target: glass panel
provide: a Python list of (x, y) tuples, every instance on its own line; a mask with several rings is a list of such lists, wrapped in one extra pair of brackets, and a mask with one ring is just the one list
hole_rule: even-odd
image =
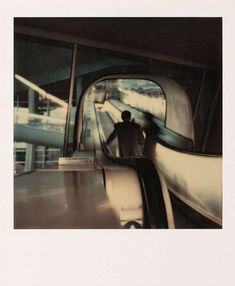
[[(150, 124), (154, 125), (157, 131), (159, 125), (163, 126), (164, 124), (166, 109), (166, 102), (164, 94), (160, 87), (155, 83), (151, 81), (142, 79), (107, 79), (99, 82), (93, 85), (87, 92), (85, 98), (83, 112), (83, 125), (81, 139), (83, 150), (89, 151), (101, 149), (102, 147), (100, 140), (104, 142), (108, 141), (108, 148), (111, 153), (116, 156), (131, 157), (137, 157), (144, 156), (144, 137), (147, 129)], [(124, 136), (116, 133), (112, 139), (108, 138), (114, 130), (114, 124), (124, 121), (121, 113), (126, 110), (131, 113), (130, 123), (128, 131), (124, 130)], [(130, 145), (125, 149), (132, 149), (135, 151), (125, 152), (120, 146), (123, 144)]]
[(39, 130), (53, 131), (61, 133), (65, 132), (64, 131), (65, 118), (61, 118), (62, 117), (61, 115), (65, 115), (65, 112), (61, 112), (61, 113), (60, 118), (51, 117), (45, 115), (41, 115), (28, 112), (28, 109), (19, 109), (15, 111), (14, 112), (14, 121), (16, 125), (22, 125), (26, 127), (31, 127), (35, 128)]
[(15, 74), (14, 89), (14, 145), (15, 173), (19, 173), (50, 165), (56, 164), (63, 148), (64, 140), (64, 132), (67, 109), (67, 105), (66, 100), (68, 100), (72, 49), (71, 45), (63, 45), (57, 41), (43, 40), (35, 37), (31, 37), (16, 35), (14, 43), (14, 70)]
[[(35, 112), (38, 113), (29, 112), (28, 101), (21, 101), (17, 100), (15, 103), (14, 112), (14, 144), (15, 174), (50, 165), (57, 164), (63, 145), (65, 121), (67, 108), (65, 107), (59, 107), (53, 102), (48, 100), (46, 101), (39, 98), (35, 107)], [(38, 97), (35, 93), (34, 97)]]

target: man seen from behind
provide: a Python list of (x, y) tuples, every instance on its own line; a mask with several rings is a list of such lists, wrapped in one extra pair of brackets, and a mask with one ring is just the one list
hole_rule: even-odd
[(141, 144), (143, 147), (145, 140), (145, 139), (141, 128), (139, 124), (136, 123), (131, 121), (131, 113), (127, 110), (122, 112), (121, 117), (123, 121), (123, 122), (118, 123), (114, 124), (114, 129), (113, 131), (108, 138), (106, 142), (106, 144), (108, 144), (112, 141), (117, 137), (118, 137), (119, 148), (119, 152), (121, 157), (131, 157), (140, 156), (142, 155), (141, 148)]

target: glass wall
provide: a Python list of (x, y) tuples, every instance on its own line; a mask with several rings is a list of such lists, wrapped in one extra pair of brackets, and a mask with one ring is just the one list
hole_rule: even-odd
[(64, 142), (64, 133), (67, 108), (67, 102), (69, 91), (70, 74), (72, 55), (72, 47), (58, 42), (32, 37), (30, 37), (16, 35), (14, 45), (14, 148), (15, 174), (33, 170), (34, 169), (50, 165), (55, 165), (61, 155)]

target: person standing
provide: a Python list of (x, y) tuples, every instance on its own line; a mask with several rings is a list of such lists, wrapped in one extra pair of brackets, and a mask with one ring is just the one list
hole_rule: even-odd
[(121, 117), (123, 121), (123, 122), (118, 123), (114, 124), (114, 130), (109, 136), (106, 142), (106, 144), (108, 144), (113, 141), (116, 137), (118, 138), (119, 148), (119, 153), (121, 157), (131, 157), (140, 156), (142, 155), (141, 148), (144, 144), (145, 140), (142, 129), (141, 129), (140, 125), (136, 123), (131, 121), (131, 113), (126, 110), (122, 112)]

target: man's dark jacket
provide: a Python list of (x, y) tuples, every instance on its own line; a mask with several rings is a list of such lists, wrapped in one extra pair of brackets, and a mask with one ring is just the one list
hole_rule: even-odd
[(127, 157), (129, 157), (141, 155), (140, 149), (140, 145), (143, 145), (145, 140), (143, 134), (143, 133), (139, 124), (129, 121), (125, 121), (123, 122), (114, 124), (114, 129), (113, 131), (108, 138), (106, 143), (108, 144), (112, 141), (113, 141), (116, 136), (118, 137), (119, 147), (120, 156)]

